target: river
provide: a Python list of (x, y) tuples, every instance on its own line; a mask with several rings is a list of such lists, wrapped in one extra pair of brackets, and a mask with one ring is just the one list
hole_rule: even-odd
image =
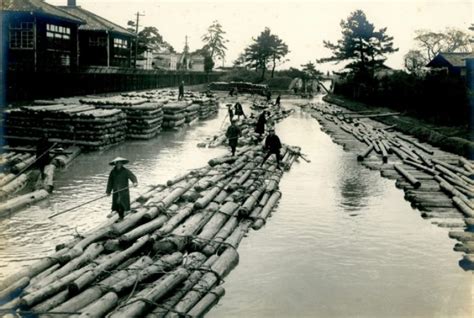
[[(403, 198), (403, 192), (395, 187), (394, 181), (381, 178), (378, 171), (370, 171), (356, 162), (355, 156), (333, 143), (328, 135), (321, 131), (319, 123), (307, 113), (297, 110), (293, 115), (277, 125), (276, 132), (285, 143), (301, 146), (312, 163), (301, 162), (294, 164), (292, 170), (283, 176), (280, 186), (283, 195), (278, 208), (261, 231), (250, 231), (239, 247), (240, 263), (225, 280), (226, 294), (208, 316), (215, 317), (473, 317), (473, 282), (471, 272), (466, 272), (457, 264), (462, 255), (453, 251), (454, 241), (448, 238), (448, 230), (438, 227), (423, 219)], [(68, 169), (59, 174), (54, 194), (48, 200), (0, 220), (0, 278), (33, 261), (52, 252), (55, 245), (70, 239), (76, 232), (81, 233), (104, 221), (110, 208), (109, 197), (52, 219), (47, 216), (103, 194), (110, 167), (107, 162), (119, 155), (130, 159), (129, 168), (138, 176), (139, 186), (131, 191), (132, 198), (146, 189), (146, 185), (163, 183), (169, 178), (186, 170), (203, 166), (211, 158), (223, 154), (228, 150), (196, 148), (196, 144), (215, 134), (222, 124), (226, 112), (223, 107), (217, 117), (178, 131), (167, 131), (151, 141), (127, 142), (113, 149), (80, 155)]]

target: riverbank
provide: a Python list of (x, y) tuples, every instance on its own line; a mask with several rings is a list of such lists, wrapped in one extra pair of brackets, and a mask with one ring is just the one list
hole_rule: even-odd
[[(399, 116), (381, 117), (376, 120), (388, 125), (396, 125), (395, 129), (403, 133), (409, 134), (423, 141), (427, 142), (444, 150), (472, 159), (474, 156), (474, 142), (469, 140), (465, 129), (458, 127), (435, 126), (419, 119), (405, 115), (397, 115)], [(383, 113), (390, 112), (394, 111), (388, 108), (372, 106), (359, 102), (353, 101), (339, 95), (327, 95), (322, 99), (328, 103), (332, 103), (356, 112), (367, 111), (371, 111)]]

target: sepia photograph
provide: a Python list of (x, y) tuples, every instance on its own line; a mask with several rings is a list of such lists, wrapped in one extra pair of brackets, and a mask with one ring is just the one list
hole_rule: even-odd
[(0, 317), (156, 318), (160, 317), (339, 318), (474, 318), (474, 1), (470, 0), (10, 0), (0, 0)]

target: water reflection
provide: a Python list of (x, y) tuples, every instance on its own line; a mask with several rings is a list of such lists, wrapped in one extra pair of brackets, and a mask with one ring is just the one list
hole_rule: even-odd
[(337, 180), (337, 184), (340, 195), (338, 198), (339, 205), (347, 212), (351, 212), (350, 216), (356, 216), (359, 214), (354, 211), (361, 211), (367, 204), (368, 191), (369, 185), (367, 184), (368, 180), (364, 174), (363, 170), (358, 167), (352, 167), (349, 161), (349, 167), (344, 167), (343, 173), (338, 174), (340, 178)]

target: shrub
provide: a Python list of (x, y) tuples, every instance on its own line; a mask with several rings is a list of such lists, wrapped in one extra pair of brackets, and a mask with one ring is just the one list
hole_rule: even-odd
[(288, 90), (292, 80), (292, 79), (293, 78), (284, 76), (285, 77), (277, 77), (271, 78), (266, 81), (265, 81), (268, 86), (270, 89), (281, 90)]

